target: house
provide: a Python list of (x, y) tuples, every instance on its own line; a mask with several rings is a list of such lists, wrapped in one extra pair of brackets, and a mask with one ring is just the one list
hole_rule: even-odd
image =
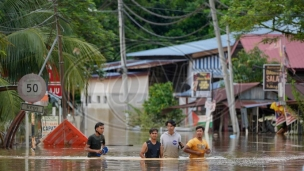
[[(271, 34), (259, 35), (247, 34), (240, 37), (240, 39), (236, 41), (232, 49), (232, 56), (235, 56), (240, 49), (244, 49), (247, 53), (255, 47), (259, 48), (263, 52), (269, 57), (268, 60), (271, 61), (275, 61), (279, 63), (284, 63), (284, 54), (282, 54), (284, 46), (286, 50), (286, 56), (288, 60), (287, 66), (289, 74), (298, 82), (303, 82), (304, 78), (304, 62), (303, 58), (304, 50), (304, 46), (303, 42), (297, 41), (292, 41), (284, 35), (280, 34)], [(277, 41), (266, 44), (262, 42), (266, 39), (272, 39)]]
[[(217, 50), (216, 38), (210, 39), (155, 49), (131, 53), (128, 53), (127, 56), (132, 59), (127, 60), (128, 76), (128, 86), (129, 92), (128, 99), (129, 103), (136, 107), (140, 107), (144, 101), (148, 96), (148, 90), (149, 86), (155, 83), (160, 83), (170, 81), (173, 83), (175, 95), (189, 90), (192, 82), (192, 77), (189, 77), (193, 71), (193, 69), (199, 71), (212, 71), (214, 75), (214, 79), (220, 80), (222, 76), (220, 69), (220, 61), (216, 54)], [(121, 76), (120, 72), (121, 66), (120, 61), (116, 62), (106, 63), (103, 69), (106, 73), (105, 77), (100, 79), (97, 75), (92, 75), (87, 88), (88, 92), (86, 97), (84, 93), (82, 95), (82, 102), (88, 102), (85, 108), (89, 114), (88, 119), (93, 121), (101, 119), (105, 120), (113, 125), (119, 125), (124, 128), (126, 122), (124, 114), (123, 94), (123, 90), (121, 86)], [(227, 36), (222, 36), (223, 40), (227, 40)], [(206, 57), (204, 59), (200, 58), (202, 56)], [(205, 66), (201, 64), (205, 62)]]
[[(87, 115), (87, 120), (88, 126), (93, 128), (96, 120), (104, 121), (107, 126), (111, 126), (111, 128), (123, 129), (127, 128), (127, 116), (125, 111), (130, 109), (126, 109), (126, 106), (124, 102), (124, 90), (122, 86), (122, 76), (120, 72), (121, 66), (121, 62), (116, 62), (106, 63), (103, 69), (105, 73), (104, 77), (99, 77), (99, 75), (92, 75), (88, 82), (87, 91), (87, 96), (83, 91), (81, 100), (83, 103), (87, 102), (85, 108)], [(164, 59), (158, 60), (127, 60), (128, 75), (127, 73), (128, 81), (128, 104), (138, 108), (138, 107), (142, 107), (143, 102), (148, 98), (149, 90), (149, 86), (155, 83), (161, 83), (171, 81), (176, 88), (177, 89), (186, 78), (186, 68), (188, 60), (180, 58), (181, 59), (172, 59), (168, 60)]]
[[(170, 81), (173, 82), (176, 97), (179, 99), (179, 108), (182, 108), (188, 117), (185, 121), (185, 125), (192, 126), (194, 121), (192, 113), (196, 111), (203, 111), (204, 103), (200, 98), (191, 96), (193, 81), (193, 73), (200, 72), (208, 72), (212, 74), (212, 82), (218, 84), (211, 86), (215, 89), (220, 87), (223, 77), (216, 38), (202, 40), (182, 44), (130, 53), (126, 55), (130, 58), (127, 61), (128, 74), (129, 102), (138, 108), (148, 96), (148, 87), (154, 83)], [(107, 76), (101, 80), (96, 76), (92, 76), (88, 86), (88, 102), (87, 109), (93, 112), (97, 110), (107, 110), (106, 115), (107, 121), (112, 124), (125, 125), (125, 119), (123, 106), (120, 68), (120, 62), (112, 62), (105, 65), (104, 70)], [(227, 58), (228, 47), (232, 48), (232, 54), (236, 54), (241, 49), (249, 50), (257, 45), (264, 51), (274, 51), (278, 52), (276, 44), (266, 45), (259, 43), (262, 39), (261, 35), (276, 36), (281, 34), (265, 29), (259, 29), (243, 37), (239, 40), (235, 40), (232, 34), (230, 36), (230, 41), (228, 44), (228, 35), (221, 35), (225, 58)], [(268, 105), (269, 101), (264, 100), (274, 100), (274, 92), (268, 92), (253, 100), (265, 101)], [(243, 101), (235, 105), (244, 104), (248, 106), (267, 106), (263, 101), (261, 105), (255, 101), (251, 102), (248, 98), (247, 101)], [(286, 47), (287, 53), (291, 60), (295, 56), (293, 52)], [(293, 62), (291, 62), (291, 68), (299, 67), (296, 72), (303, 70)], [(247, 93), (258, 90), (246, 90), (250, 92), (238, 92), (234, 97), (241, 97), (240, 93)], [(221, 101), (217, 101), (219, 105), (225, 105), (225, 99), (221, 99)], [(224, 130), (227, 130), (229, 123), (228, 120)], [(210, 96), (215, 96), (214, 92), (210, 91)], [(252, 42), (250, 38), (255, 38), (259, 38)], [(277, 55), (270, 58), (277, 59)], [(91, 117), (100, 117), (97, 114)], [(203, 115), (203, 112), (197, 112), (199, 113)], [(266, 98), (271, 95), (270, 99)], [(82, 100), (85, 101), (84, 95)], [(275, 54), (274, 52), (268, 54)], [(256, 96), (250, 96), (253, 98)]]

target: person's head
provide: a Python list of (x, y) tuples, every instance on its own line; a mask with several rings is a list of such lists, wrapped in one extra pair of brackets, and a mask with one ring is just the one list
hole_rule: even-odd
[(99, 122), (95, 124), (95, 132), (100, 135), (103, 134), (104, 130), (104, 124), (101, 122)]
[(176, 124), (174, 120), (168, 120), (165, 124), (167, 128), (169, 133), (175, 132), (174, 131), (175, 126), (176, 128)]
[(196, 129), (196, 134), (197, 138), (202, 138), (203, 136), (203, 135), (205, 128), (202, 126), (197, 126)]
[(150, 137), (151, 139), (156, 140), (158, 135), (158, 129), (154, 128), (151, 128), (149, 131)]

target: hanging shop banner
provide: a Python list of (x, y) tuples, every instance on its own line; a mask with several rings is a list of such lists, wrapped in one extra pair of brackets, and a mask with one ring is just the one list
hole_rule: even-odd
[(46, 137), (46, 135), (47, 135), (52, 131), (58, 126), (58, 116), (42, 116), (41, 122), (42, 126), (42, 138)]
[(263, 68), (263, 90), (266, 91), (278, 91), (278, 85), (280, 81), (280, 72), (281, 68), (280, 64), (264, 64)]
[(211, 97), (211, 73), (200, 72), (198, 73), (194, 73), (193, 78), (192, 96), (193, 97)]

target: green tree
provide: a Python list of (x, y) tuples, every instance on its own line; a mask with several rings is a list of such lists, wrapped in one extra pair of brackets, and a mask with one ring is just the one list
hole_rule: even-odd
[[(256, 0), (231, 0), (229, 4), (229, 8), (226, 14), (221, 21), (224, 25), (229, 24), (231, 30), (235, 31), (246, 32), (251, 31), (257, 28), (267, 28), (276, 31), (278, 31), (290, 36), (294, 39), (304, 41), (304, 35), (302, 30), (304, 29), (304, 21), (302, 17), (304, 14), (304, 1), (300, 0), (278, 0), (274, 1)], [(264, 23), (269, 20), (268, 24)]]
[(233, 70), (234, 78), (234, 82), (242, 83), (253, 82), (262, 82), (263, 74), (263, 69), (261, 68), (255, 68), (258, 67), (262, 67), (263, 65), (268, 63), (268, 56), (266, 55), (256, 47), (255, 48), (248, 52), (248, 53), (243, 50), (240, 51), (235, 58), (232, 59)]
[[(73, 0), (63, 0), (59, 2), (59, 10), (62, 15), (69, 23), (73, 31), (73, 33), (76, 37), (86, 41), (87, 42), (95, 45), (107, 60), (107, 61), (111, 61), (116, 60), (116, 51), (115, 45), (114, 47), (115, 42), (119, 43), (118, 35), (116, 34), (118, 29), (118, 23), (113, 16), (116, 13), (105, 13), (95, 12), (97, 11), (95, 3), (93, 0), (77, 1), (77, 3)], [(115, 26), (113, 29), (113, 25)]]
[(149, 88), (149, 99), (145, 101), (143, 105), (143, 109), (137, 108), (129, 104), (132, 110), (127, 111), (130, 115), (130, 126), (139, 126), (143, 129), (149, 129), (152, 127), (162, 127), (167, 120), (172, 119), (178, 122), (180, 122), (184, 117), (180, 109), (172, 109), (168, 110), (167, 107), (178, 105), (177, 101), (173, 96), (173, 90), (171, 81), (166, 83), (157, 83), (153, 85)]
[[(1, 46), (0, 61), (0, 85), (15, 84), (24, 75), (30, 73), (34, 73), (38, 74), (54, 40), (56, 37), (56, 32), (54, 22), (55, 21), (52, 3), (46, 0), (14, 0), (16, 1), (7, 0), (0, 2), (0, 21), (1, 25), (0, 30), (1, 34), (0, 39)], [(71, 28), (64, 20), (60, 20), (60, 27), (62, 35), (63, 45), (63, 53), (65, 72), (64, 78), (66, 81), (65, 88), (68, 90), (73, 90), (80, 89), (84, 87), (91, 73), (90, 68), (85, 65), (90, 62), (99, 65), (105, 61), (99, 50), (92, 44), (88, 43), (81, 39), (79, 39), (72, 33)], [(11, 103), (5, 100), (0, 105), (1, 110), (0, 115), (1, 118), (9, 118), (6, 116), (11, 116), (13, 111), (9, 109), (19, 108), (20, 103)], [(59, 68), (58, 51), (58, 46), (56, 45), (47, 64), (53, 67)], [(12, 92), (0, 93), (0, 99), (13, 99), (9, 95), (14, 93)], [(42, 77), (46, 80), (48, 79), (48, 74), (46, 70), (44, 70)], [(59, 14), (60, 18), (64, 18)]]
[(178, 122), (179, 121), (183, 118), (182, 111), (179, 109), (173, 109), (169, 111), (164, 112), (163, 109), (165, 109), (171, 106), (173, 106), (178, 105), (178, 101), (173, 97), (173, 89), (171, 81), (166, 83), (157, 83), (153, 85), (149, 88), (149, 99), (145, 101), (143, 105), (144, 111), (144, 113), (148, 116), (149, 122), (155, 123), (156, 125), (160, 126), (164, 125), (164, 122), (169, 119), (172, 119)]
[[(210, 26), (211, 17), (209, 17), (209, 13), (210, 9), (208, 5), (205, 4), (205, 0), (190, 0), (186, 1), (178, 0), (134, 0), (124, 0), (125, 8), (125, 12), (129, 15), (124, 14), (126, 42), (127, 46), (127, 52), (131, 52), (167, 46), (174, 44), (179, 44), (192, 41), (201, 40), (201, 39), (213, 37), (214, 33), (212, 24)], [(95, 0), (94, 1), (98, 10), (110, 11), (117, 10), (117, 1)], [(112, 31), (118, 35), (118, 23), (111, 22), (111, 27), (105, 26), (107, 28), (116, 30)], [(112, 20), (118, 21), (117, 15), (113, 15), (116, 13), (112, 13)], [(128, 17), (128, 15), (135, 20), (137, 24)]]

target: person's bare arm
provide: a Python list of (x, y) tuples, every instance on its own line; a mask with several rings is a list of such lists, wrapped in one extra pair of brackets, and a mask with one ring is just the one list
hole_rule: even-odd
[(211, 150), (210, 149), (206, 149), (205, 152), (206, 154), (210, 154), (211, 152)]
[(102, 151), (100, 149), (96, 150), (97, 149), (92, 149), (91, 150), (90, 145), (86, 144), (85, 148), (83, 149), (88, 152), (94, 152), (92, 153), (96, 152), (94, 153), (100, 153), (100, 155)]
[(181, 142), (179, 142), (179, 147), (180, 145), (181, 149), (183, 149), (185, 145)]
[(145, 141), (144, 144), (143, 143), (142, 148), (139, 154), (141, 158), (145, 158), (144, 152), (145, 154), (147, 151), (147, 144)]
[(160, 158), (163, 158), (164, 156), (164, 147), (165, 146), (161, 145), (160, 156)]
[(183, 150), (184, 152), (192, 154), (199, 156), (204, 155), (204, 153), (210, 154), (208, 153), (210, 153), (210, 149), (206, 149), (205, 152), (196, 151), (191, 149), (189, 149), (191, 148), (186, 145)]
[(160, 154), (159, 158), (162, 158), (163, 156), (163, 146), (161, 144), (160, 149)]

